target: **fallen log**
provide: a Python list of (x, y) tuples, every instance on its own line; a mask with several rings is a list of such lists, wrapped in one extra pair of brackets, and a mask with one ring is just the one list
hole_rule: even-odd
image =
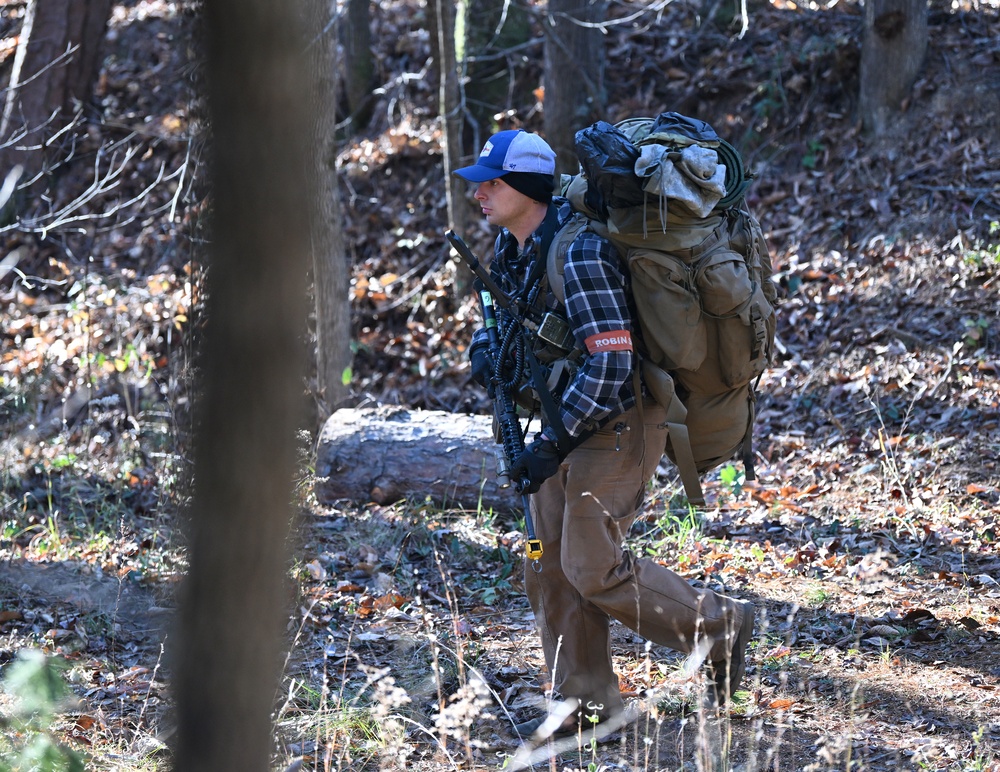
[(343, 502), (390, 504), (405, 500), (415, 503), (431, 502), (435, 507), (512, 513), (518, 510), (521, 499), (512, 490), (500, 488), (495, 477), (496, 466), (491, 417), (389, 407), (338, 410), (327, 420), (320, 435), (317, 456), (317, 498), (323, 504)]

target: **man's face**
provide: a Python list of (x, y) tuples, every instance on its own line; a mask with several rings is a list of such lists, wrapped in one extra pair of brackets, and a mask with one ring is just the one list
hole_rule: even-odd
[(501, 177), (478, 184), (474, 196), (480, 204), (484, 215), (488, 223), (498, 227), (504, 227), (514, 230), (519, 222), (531, 211), (532, 200), (504, 182)]

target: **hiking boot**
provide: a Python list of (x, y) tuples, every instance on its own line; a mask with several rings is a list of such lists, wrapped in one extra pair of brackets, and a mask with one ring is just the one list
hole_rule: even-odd
[(746, 649), (753, 637), (755, 617), (755, 607), (748, 602), (740, 602), (743, 612), (740, 626), (736, 633), (730, 652), (723, 660), (709, 662), (708, 667), (709, 681), (707, 699), (708, 706), (717, 708), (723, 706), (739, 688), (745, 674), (746, 666)]
[[(535, 735), (543, 724), (551, 717), (546, 714), (544, 714), (535, 718), (519, 723), (513, 725), (513, 732), (523, 739), (528, 739)], [(569, 716), (554, 730), (547, 736), (562, 737), (575, 733), (577, 724), (575, 716)]]
[(586, 742), (593, 739), (599, 742), (605, 742), (616, 738), (618, 730), (625, 724), (636, 719), (633, 711), (624, 711), (593, 724), (590, 720), (583, 720), (575, 713), (567, 717), (555, 727), (545, 726), (548, 720), (556, 721), (555, 717), (547, 714), (513, 725), (513, 732), (523, 740), (543, 741), (549, 739), (557, 740), (578, 735)]

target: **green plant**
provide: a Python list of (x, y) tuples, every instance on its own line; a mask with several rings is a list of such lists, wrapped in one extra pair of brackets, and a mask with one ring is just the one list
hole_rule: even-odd
[(646, 550), (650, 554), (658, 554), (664, 546), (670, 544), (679, 549), (701, 538), (703, 523), (697, 512), (689, 506), (687, 511), (682, 515), (669, 511), (656, 520), (656, 525), (645, 537), (648, 541)]
[(89, 373), (89, 382), (93, 385), (99, 382), (101, 374), (120, 373), (130, 371), (140, 380), (148, 380), (155, 368), (155, 362), (150, 355), (140, 354), (133, 343), (128, 343), (123, 349), (119, 347), (118, 351), (109, 355), (103, 352), (96, 352), (76, 357), (76, 363), (80, 370)]
[(731, 497), (737, 498), (741, 495), (745, 481), (745, 473), (738, 470), (734, 464), (728, 464), (720, 470), (720, 479), (725, 489)]
[(826, 149), (824, 144), (820, 141), (816, 140), (812, 140), (808, 142), (806, 154), (803, 157), (801, 162), (803, 167), (811, 170), (815, 168), (819, 159), (821, 158)]
[(824, 588), (816, 586), (807, 590), (804, 595), (805, 600), (812, 606), (822, 606), (831, 595)]
[[(995, 266), (1000, 265), (1000, 243), (990, 243), (984, 244), (978, 244), (972, 249), (966, 252), (963, 256), (963, 262), (967, 265), (976, 269), (981, 269), (987, 266)], [(989, 228), (989, 233), (992, 236), (1000, 232), (1000, 222), (996, 221), (991, 221)]]
[(59, 525), (57, 521), (58, 512), (47, 516), (44, 523), (36, 526), (37, 533), (32, 538), (32, 546), (39, 555), (57, 557), (63, 554), (62, 544), (63, 540)]
[(4, 737), (0, 739), (0, 748), (4, 751), (0, 760), (0, 772), (12, 772), (19, 770), (34, 772), (84, 772), (84, 761), (80, 754), (57, 741), (51, 732), (51, 727), (60, 709), (64, 707), (70, 694), (62, 675), (67, 666), (37, 650), (25, 650), (20, 652), (16, 661), (9, 666), (3, 680), (3, 689), (17, 700), (15, 708), (3, 723)]
[(62, 469), (72, 467), (77, 461), (77, 456), (71, 452), (66, 454), (57, 456), (51, 461), (52, 469)]
[[(587, 768), (588, 772), (597, 772), (600, 768), (597, 758), (598, 743), (595, 737), (590, 737), (583, 745), (582, 751), (589, 751), (591, 759), (588, 763)], [(586, 738), (588, 728), (595, 728), (600, 721), (600, 714), (596, 707), (591, 702), (587, 707), (590, 712), (585, 714), (583, 718), (584, 722), (584, 735)], [(589, 722), (590, 727), (586, 727)]]
[(979, 726), (975, 732), (971, 735), (972, 747), (971, 753), (972, 757), (968, 763), (964, 766), (964, 772), (986, 772), (987, 770), (994, 769), (993, 765), (997, 760), (997, 758), (988, 745), (984, 747), (983, 742), (986, 729), (984, 726)]
[(512, 591), (512, 588), (508, 580), (503, 579), (491, 583), (483, 587), (474, 588), (469, 592), (472, 594), (478, 594), (483, 604), (488, 605), (494, 605), (499, 600)]
[(970, 349), (979, 349), (986, 345), (990, 323), (985, 317), (980, 317), (976, 320), (966, 319), (962, 320), (965, 328), (963, 339), (963, 344)]

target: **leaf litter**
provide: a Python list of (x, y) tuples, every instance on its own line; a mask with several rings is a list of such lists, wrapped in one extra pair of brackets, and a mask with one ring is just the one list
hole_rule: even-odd
[[(782, 298), (777, 362), (761, 383), (757, 439), (759, 481), (738, 485), (719, 474), (707, 481), (710, 504), (686, 533), (664, 538), (678, 485), (666, 466), (631, 540), (691, 580), (751, 599), (761, 608), (761, 628), (751, 649), (749, 690), (729, 718), (733, 761), (770, 769), (989, 769), (1000, 745), (998, 505), (997, 265), (989, 221), (1000, 219), (997, 195), (997, 11), (994, 5), (932, 7), (930, 57), (896, 135), (881, 147), (861, 136), (852, 117), (861, 11), (854, 3), (799, 7), (779, 2), (755, 12), (744, 39), (697, 22), (694, 5), (673, 2), (656, 25), (626, 23), (609, 29), (611, 118), (673, 109), (698, 115), (744, 147), (758, 178), (750, 193), (774, 251)], [(108, 769), (117, 755), (138, 759), (169, 740), (169, 664), (161, 661), (163, 633), (185, 558), (174, 515), (184, 503), (191, 353), (200, 329), (199, 223), (205, 207), (194, 162), (200, 157), (197, 102), (186, 77), (198, 65), (178, 42), (188, 36), (194, 6), (146, 2), (116, 9), (98, 94), (103, 114), (87, 136), (96, 145), (130, 138), (142, 149), (116, 195), (131, 202), (165, 170), (168, 181), (91, 232), (0, 233), (19, 270), (0, 281), (5, 318), (0, 357), (4, 435), (3, 659), (26, 642), (71, 661), (71, 684), (84, 703), (62, 728)], [(520, 575), (523, 536), (516, 526), (479, 513), (441, 512), (411, 505), (325, 510), (305, 500), (296, 553), (297, 603), (289, 621), (290, 654), (279, 711), (279, 758), (361, 769), (400, 760), (415, 768), (496, 768), (517, 746), (505, 725), (541, 707), (546, 678)], [(485, 410), (487, 395), (469, 382), (463, 351), (478, 320), (471, 300), (455, 298), (442, 234), (445, 215), (434, 89), (414, 74), (430, 52), (415, 7), (395, 1), (380, 7), (375, 27), (384, 107), (367, 131), (347, 144), (339, 158), (352, 260), (356, 390), (375, 400), (434, 409)], [(640, 729), (593, 756), (563, 756), (562, 768), (675, 769), (696, 764), (699, 718), (689, 710), (700, 683), (681, 658), (615, 626), (614, 651), (624, 693), (647, 701)], [(489, 708), (457, 718), (472, 743), (435, 720), (476, 676), (491, 690)], [(385, 736), (361, 721), (374, 693), (391, 699), (388, 677), (408, 696), (385, 715), (407, 718)], [(89, 185), (85, 163), (62, 177), (54, 210)], [(525, 82), (538, 81), (540, 50), (535, 43), (516, 71)], [(343, 727), (318, 731), (317, 715), (354, 715)], [(15, 33), (21, 6), (2, 8), (5, 35)], [(491, 236), (478, 224), (468, 238), (483, 253)], [(669, 78), (635, 72), (636, 61), (654, 62)], [(520, 112), (530, 129), (541, 117), (527, 108)], [(45, 566), (65, 573), (37, 580)]]

